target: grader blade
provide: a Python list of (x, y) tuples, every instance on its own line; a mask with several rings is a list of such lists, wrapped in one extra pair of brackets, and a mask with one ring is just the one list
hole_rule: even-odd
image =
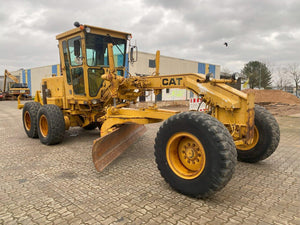
[(145, 133), (146, 129), (144, 125), (136, 124), (124, 124), (119, 128), (111, 133), (95, 140), (93, 146), (92, 152), (93, 162), (97, 171), (101, 172), (115, 159), (120, 155), (132, 144), (142, 135)]

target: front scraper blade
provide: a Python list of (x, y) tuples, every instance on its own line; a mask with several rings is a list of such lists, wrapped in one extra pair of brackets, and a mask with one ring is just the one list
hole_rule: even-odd
[(146, 129), (144, 125), (136, 124), (124, 124), (119, 128), (111, 133), (95, 140), (93, 146), (92, 152), (93, 162), (96, 168), (99, 172), (103, 171), (108, 165), (122, 153), (142, 135), (145, 133)]

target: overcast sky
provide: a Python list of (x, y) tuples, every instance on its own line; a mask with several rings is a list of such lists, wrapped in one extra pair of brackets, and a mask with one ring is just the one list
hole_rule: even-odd
[[(162, 55), (221, 65), (221, 70), (225, 69), (234, 72), (239, 72), (248, 61), (255, 60), (262, 61), (271, 65), (284, 65), (300, 62), (300, 0), (221, 0), (217, 1), (207, 0), (82, 0), (0, 0), (0, 75), (7, 69), (12, 71), (22, 68), (29, 68), (59, 63), (56, 35), (72, 28), (74, 21), (86, 24), (108, 28), (132, 33), (134, 38), (137, 42), (140, 51), (154, 53), (158, 48)], [(228, 42), (228, 47), (225, 47), (224, 42)]]

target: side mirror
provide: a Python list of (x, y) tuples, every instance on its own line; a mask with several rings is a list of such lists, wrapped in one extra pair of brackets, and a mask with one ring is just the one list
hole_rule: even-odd
[(137, 61), (138, 59), (138, 50), (137, 46), (131, 46), (130, 50), (130, 54), (129, 59), (130, 57), (130, 62), (133, 63)]
[(80, 44), (80, 40), (74, 40), (74, 54), (76, 57), (80, 57), (80, 46), (81, 48)]

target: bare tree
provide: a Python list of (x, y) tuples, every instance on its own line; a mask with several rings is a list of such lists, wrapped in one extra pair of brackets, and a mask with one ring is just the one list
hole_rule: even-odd
[(291, 64), (289, 64), (287, 68), (287, 72), (288, 72), (295, 83), (296, 89), (296, 96), (298, 96), (298, 89), (300, 82), (300, 68), (299, 64), (295, 63)]
[(276, 73), (277, 77), (276, 75), (275, 85), (276, 85), (278, 89), (286, 91), (287, 89), (287, 87), (291, 85), (291, 81), (289, 75), (287, 73), (287, 68), (280, 66), (279, 65), (276, 69)]
[(229, 69), (225, 67), (223, 67), (221, 73), (227, 75), (233, 74), (231, 73), (233, 72)]

